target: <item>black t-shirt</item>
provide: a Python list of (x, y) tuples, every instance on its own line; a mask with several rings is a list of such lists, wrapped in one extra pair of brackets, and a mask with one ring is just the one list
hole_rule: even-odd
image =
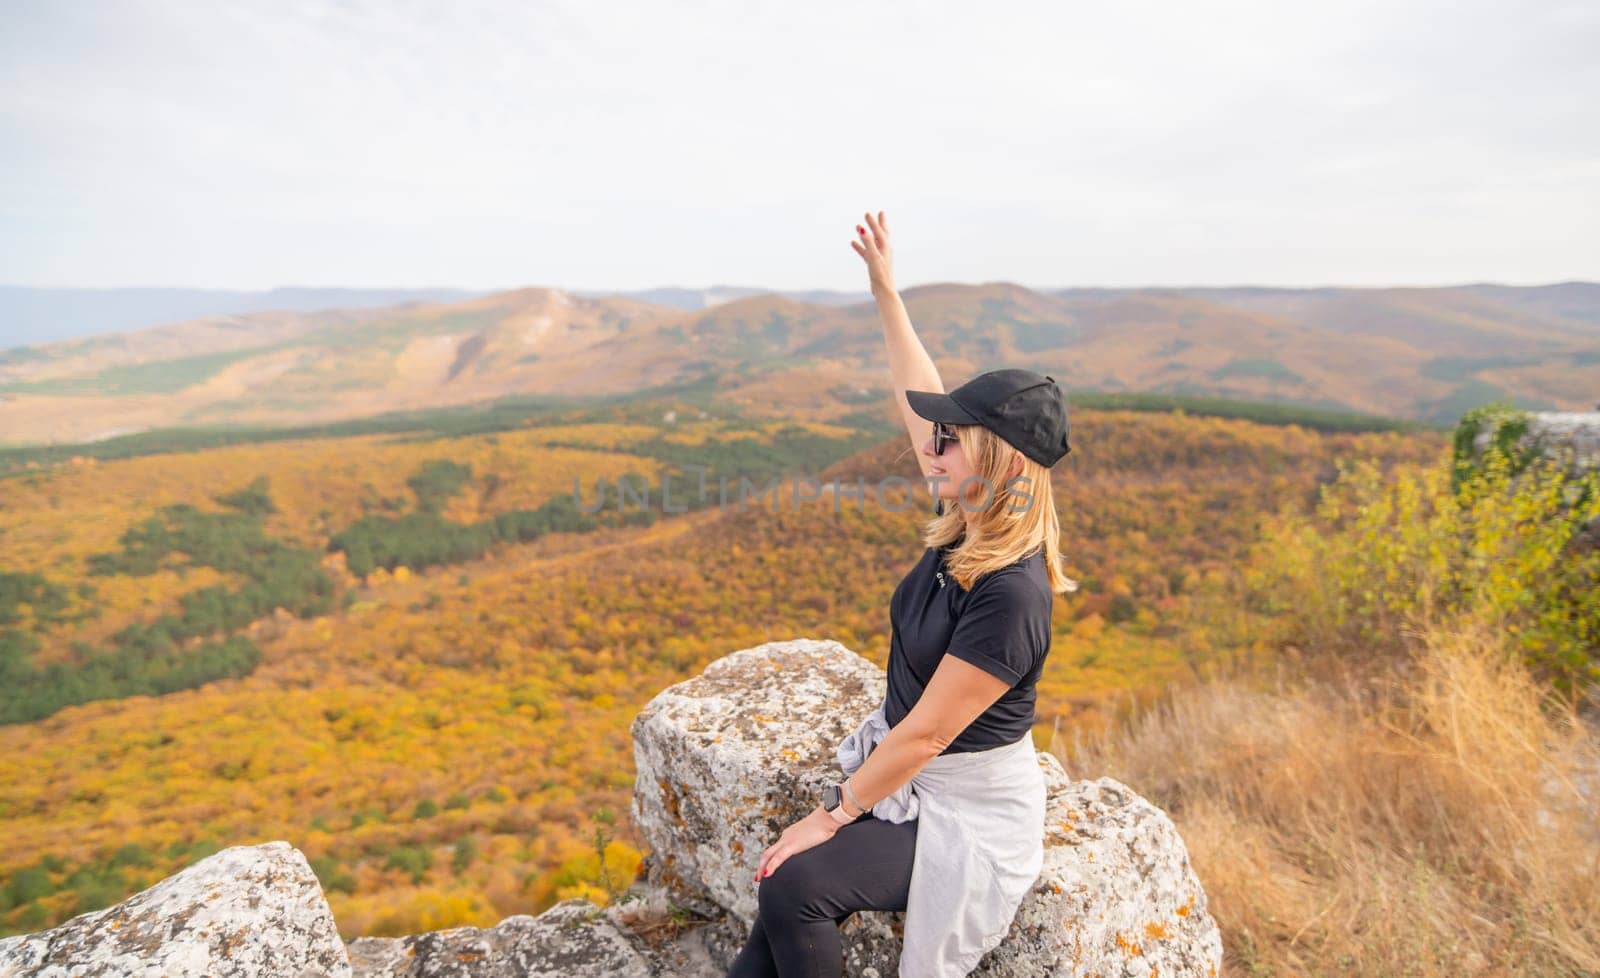
[(892, 633), (884, 713), (891, 728), (909, 714), (944, 655), (949, 653), (1011, 683), (1013, 687), (961, 732), (942, 753), (972, 752), (1010, 744), (1029, 734), (1035, 719), (1036, 684), (1051, 644), (1050, 618), (1054, 603), (1042, 550), (978, 579), (970, 592), (963, 589), (944, 566), (944, 555), (957, 544), (942, 548), (927, 548), (918, 563), (894, 590), (890, 606)]

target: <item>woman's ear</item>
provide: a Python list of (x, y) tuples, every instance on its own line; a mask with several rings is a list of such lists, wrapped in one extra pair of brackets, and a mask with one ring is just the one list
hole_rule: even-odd
[(1020, 451), (1013, 450), (1013, 457), (1007, 481), (1018, 476), (1022, 470), (1023, 466), (1023, 457)]

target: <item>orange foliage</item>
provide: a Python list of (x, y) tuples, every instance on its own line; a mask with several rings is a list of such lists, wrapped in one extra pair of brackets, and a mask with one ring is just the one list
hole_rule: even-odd
[[(75, 705), (36, 723), (0, 728), (0, 815), (9, 844), (0, 854), (0, 879), (52, 854), (73, 863), (98, 863), (130, 841), (161, 854), (146, 872), (156, 879), (190, 860), (166, 847), (200, 838), (228, 846), (283, 839), (350, 872), (354, 892), (327, 891), (344, 935), (412, 932), (536, 911), (568, 895), (603, 895), (590, 815), (603, 808), (618, 814), (605, 868), (619, 886), (631, 881), (643, 843), (628, 821), (634, 767), (629, 724), (646, 700), (732, 650), (788, 637), (838, 638), (882, 667), (889, 649), (888, 596), (916, 558), (920, 503), (899, 514), (846, 499), (835, 514), (830, 502), (665, 514), (654, 526), (547, 536), (466, 564), (340, 581), (357, 603), (326, 618), (266, 618), (251, 629), (265, 656), (254, 674), (168, 695)], [(1044, 748), (1058, 718), (1076, 723), (1120, 691), (1163, 686), (1209, 652), (1211, 637), (1189, 615), (1188, 594), (1244, 552), (1260, 514), (1313, 491), (1337, 454), (1413, 460), (1442, 449), (1442, 438), (1413, 435), (1345, 435), (1181, 415), (1077, 412), (1073, 455), (1056, 473), (1069, 572), (1086, 586), (1058, 599), (1053, 650), (1040, 687), (1037, 741)], [(214, 508), (209, 500), (266, 473), (277, 512), (266, 532), (319, 548), (377, 499), (410, 495), (404, 480), (423, 460), (445, 457), (473, 465), (472, 487), (449, 503), (447, 518), (469, 521), (571, 492), (572, 480), (658, 470), (651, 459), (549, 445), (585, 437), (614, 447), (654, 432), (643, 426), (586, 426), (417, 442), (371, 437), (275, 443), (102, 463), (0, 482), (0, 521), (8, 567), (73, 582), (89, 553), (114, 549), (124, 528), (171, 502)], [(101, 579), (99, 632), (169, 609), (205, 575), (175, 571), (137, 580)], [(879, 477), (917, 474), (898, 438), (855, 461)], [(400, 849), (432, 853), (418, 879), (388, 863)], [(40, 657), (46, 660), (83, 633), (63, 627)], [(451, 849), (467, 837), (477, 851), (458, 868)], [(73, 908), (61, 898), (43, 904), (55, 922)], [(498, 476), (492, 496), (477, 492), (490, 472)]]

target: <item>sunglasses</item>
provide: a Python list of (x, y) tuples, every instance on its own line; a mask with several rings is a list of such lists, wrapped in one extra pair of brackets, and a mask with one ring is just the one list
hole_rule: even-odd
[(960, 442), (953, 429), (942, 422), (935, 421), (933, 427), (933, 451), (936, 456), (942, 456), (947, 445)]

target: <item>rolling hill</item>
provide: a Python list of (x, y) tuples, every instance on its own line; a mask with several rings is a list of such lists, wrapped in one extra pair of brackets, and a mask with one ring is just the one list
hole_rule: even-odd
[[(582, 296), (558, 289), (528, 288), (457, 301), (311, 313), (271, 312), (208, 317), (170, 325), (0, 352), (0, 442), (16, 445), (87, 442), (143, 430), (189, 425), (287, 425), (329, 422), (527, 394), (577, 399), (623, 395), (662, 385), (702, 383), (739, 411), (825, 420), (889, 402), (881, 334), (874, 303), (809, 302), (769, 292), (691, 310), (622, 296)], [(921, 285), (901, 291), (914, 323), (950, 386), (975, 372), (1003, 365), (1027, 365), (1056, 377), (1070, 393), (1137, 392), (1250, 399), (1451, 424), (1467, 407), (1502, 398), (1533, 409), (1590, 409), (1600, 398), (1600, 285), (1576, 283), (1524, 288), (1488, 285), (1383, 289), (1073, 289), (1050, 292), (999, 283)]]

